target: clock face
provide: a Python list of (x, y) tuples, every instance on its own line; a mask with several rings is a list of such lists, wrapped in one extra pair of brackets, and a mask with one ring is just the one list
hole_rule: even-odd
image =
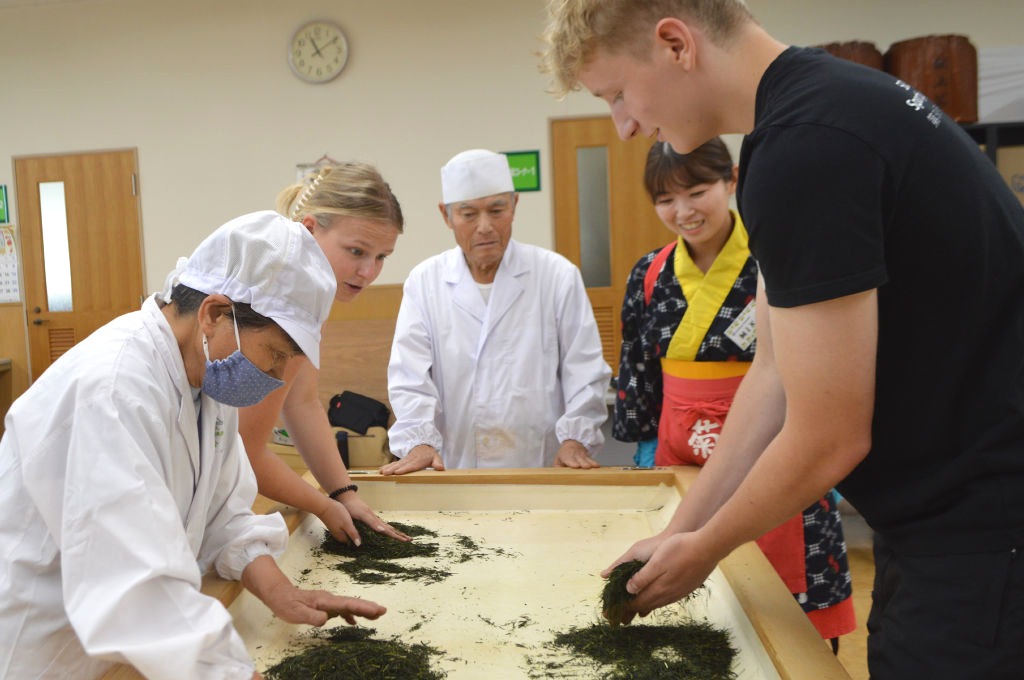
[(340, 27), (329, 21), (312, 21), (300, 27), (292, 37), (289, 52), (289, 64), (293, 72), (301, 79), (313, 83), (325, 83), (337, 77), (344, 68), (348, 58), (348, 47), (346, 38)]

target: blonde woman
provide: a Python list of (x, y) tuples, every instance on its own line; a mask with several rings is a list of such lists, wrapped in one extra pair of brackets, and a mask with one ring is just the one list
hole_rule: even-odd
[[(297, 359), (289, 363), (282, 386), (258, 404), (240, 410), (240, 431), (262, 495), (316, 515), (338, 541), (362, 542), (352, 520), (360, 520), (378, 532), (403, 541), (409, 538), (380, 519), (359, 495), (338, 453), (336, 441), (319, 396), (318, 372), (308, 360)], [(305, 181), (285, 188), (278, 197), (277, 211), (308, 228), (331, 264), (337, 281), (336, 301), (348, 303), (379, 276), (384, 261), (393, 251), (404, 224), (400, 204), (375, 167), (356, 161), (325, 167), (307, 177)], [(300, 455), (327, 496), (307, 483), (268, 447), (274, 425), (281, 418)]]

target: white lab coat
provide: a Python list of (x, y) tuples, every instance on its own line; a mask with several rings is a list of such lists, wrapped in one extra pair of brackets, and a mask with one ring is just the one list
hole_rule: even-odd
[(133, 663), (148, 679), (251, 679), (254, 667), (225, 607), (200, 592), (201, 573), (211, 566), (224, 578), (238, 579), (245, 566), (259, 555), (281, 553), (288, 533), (280, 515), (255, 516), (249, 509), (256, 495), (255, 478), (237, 433), (237, 410), (202, 396), (201, 434), (180, 351), (168, 324), (151, 297), (140, 311), (121, 316), (78, 344), (51, 366), (9, 410), (0, 447), (0, 667), (2, 678), (96, 678), (115, 661)]
[(440, 451), (446, 468), (551, 466), (561, 442), (571, 439), (581, 442), (593, 456), (604, 441), (600, 426), (607, 417), (606, 394), (611, 370), (603, 359), (600, 337), (578, 268), (555, 252), (510, 240), (496, 275), (489, 299), (486, 303), (458, 247), (425, 260), (414, 268), (405, 283), (388, 370), (389, 399), (397, 421), (389, 430), (390, 451), (402, 458), (418, 444), (428, 444)]

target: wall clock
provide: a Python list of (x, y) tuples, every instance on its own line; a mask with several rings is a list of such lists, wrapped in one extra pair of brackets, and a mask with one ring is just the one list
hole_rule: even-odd
[(312, 83), (326, 83), (337, 77), (345, 67), (349, 54), (347, 39), (341, 28), (331, 21), (317, 20), (302, 25), (293, 35), (289, 45), (288, 62), (294, 74), (304, 81)]

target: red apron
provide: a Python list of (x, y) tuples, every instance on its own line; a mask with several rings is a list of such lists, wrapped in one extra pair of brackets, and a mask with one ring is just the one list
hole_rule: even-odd
[(658, 429), (658, 443), (655, 461), (656, 465), (704, 465), (715, 446), (736, 391), (749, 366), (748, 362), (705, 362), (662, 359), (663, 404)]
[[(662, 359), (663, 381), (663, 401), (655, 460), (656, 465), (704, 465), (714, 449), (736, 391), (750, 364), (743, 362), (703, 362)], [(760, 538), (756, 542), (792, 594), (807, 592), (806, 561), (802, 512)], [(830, 639), (849, 632), (856, 626), (851, 597), (836, 605), (807, 613), (823, 639)]]

